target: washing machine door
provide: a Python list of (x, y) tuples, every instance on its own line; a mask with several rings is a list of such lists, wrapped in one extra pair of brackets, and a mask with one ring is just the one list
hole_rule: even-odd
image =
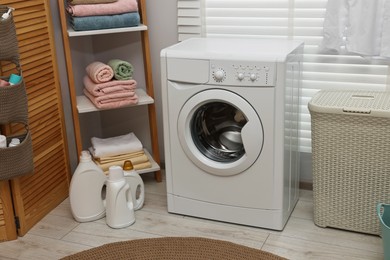
[(261, 121), (258, 115), (251, 105), (243, 98), (237, 94), (227, 90), (217, 89), (209, 89), (198, 93), (191, 97), (183, 106), (179, 114), (177, 127), (178, 135), (182, 148), (189, 159), (200, 168), (207, 173), (222, 176), (229, 176), (241, 173), (247, 169), (256, 161), (260, 154), (263, 146), (263, 129)]

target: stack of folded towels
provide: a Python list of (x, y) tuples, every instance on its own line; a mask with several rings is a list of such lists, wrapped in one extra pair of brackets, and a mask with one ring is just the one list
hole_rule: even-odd
[(67, 0), (67, 8), (66, 8), (70, 18), (69, 20), (71, 25), (75, 31), (97, 30), (102, 29), (107, 29), (138, 26), (140, 23), (140, 17), (138, 11), (138, 5), (137, 0)]
[(108, 64), (98, 61), (93, 62), (86, 67), (86, 74), (83, 79), (84, 87), (84, 93), (98, 109), (111, 109), (130, 105), (134, 105), (138, 103), (138, 97), (136, 93), (137, 82), (132, 78), (133, 72), (133, 67), (129, 62), (118, 59), (113, 59), (108, 62)]
[(93, 156), (94, 160), (99, 167), (107, 174), (110, 166), (122, 166), (126, 160), (130, 160), (133, 165), (135, 170), (146, 169), (152, 167), (151, 163), (143, 150), (143, 145), (132, 131), (131, 133), (124, 135), (108, 138), (103, 139), (95, 137), (91, 137), (92, 148), (91, 146), (90, 151)]

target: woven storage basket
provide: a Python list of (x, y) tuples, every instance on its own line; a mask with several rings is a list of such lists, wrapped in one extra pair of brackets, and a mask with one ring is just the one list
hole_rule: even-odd
[(0, 148), (0, 160), (1, 164), (0, 175), (0, 180), (4, 180), (22, 176), (33, 172), (33, 154), (31, 140), (31, 135), (29, 131), (26, 133), (21, 135), (9, 136), (7, 138), (7, 145), (11, 140), (12, 138), (16, 138), (20, 139), (21, 143), (14, 147)]
[[(16, 125), (20, 124), (24, 126), (24, 131), (11, 136), (7, 134), (7, 146), (13, 137), (20, 139), (20, 144), (14, 147), (0, 148), (0, 180), (4, 180), (13, 178), (28, 174), (33, 172), (33, 154), (31, 134), (28, 125), (28, 119), (27, 96), (21, 68), (19, 61), (18, 45), (12, 11), (7, 19), (0, 19), (0, 35), (4, 35), (7, 37), (0, 37), (0, 66), (2, 61), (6, 61), (7, 66), (15, 65), (15, 69), (22, 78), (20, 82), (11, 86), (0, 87), (0, 125), (6, 126), (12, 123)], [(9, 8), (0, 4), (0, 14), (6, 13)], [(8, 81), (10, 76), (2, 76), (1, 79)]]
[[(3, 37), (0, 37), (0, 60), (5, 60), (17, 62), (19, 60), (19, 56), (17, 40), (16, 33), (15, 25), (13, 19), (12, 12), (9, 17), (6, 19), (0, 19), (0, 35)], [(2, 5), (0, 5), (0, 14), (4, 14), (8, 11), (9, 7)]]
[(313, 187), (314, 205), (314, 221), (316, 225), (323, 227), (332, 227), (365, 233), (374, 234), (380, 234), (380, 225), (376, 213), (376, 204), (381, 203), (390, 203), (390, 92), (358, 92), (336, 91), (320, 91), (309, 103), (309, 110), (311, 114), (312, 132)]
[[(25, 122), (27, 125), (27, 116), (28, 112), (27, 103), (27, 97), (25, 87), (24, 80), (22, 80), (17, 84), (10, 86), (0, 87), (0, 124), (4, 124), (8, 122)], [(8, 81), (8, 77), (0, 77), (0, 78), (4, 79)]]

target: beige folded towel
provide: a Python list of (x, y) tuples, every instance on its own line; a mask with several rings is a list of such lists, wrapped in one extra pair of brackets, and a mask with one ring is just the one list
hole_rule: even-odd
[[(134, 165), (133, 166), (136, 171), (147, 169), (152, 167), (152, 165), (150, 161), (147, 162)], [(103, 169), (103, 171), (107, 176), (109, 173), (108, 168), (105, 172)]]
[(144, 151), (140, 151), (138, 152), (123, 154), (115, 156), (109, 156), (105, 157), (95, 158), (93, 159), (102, 164), (109, 163), (115, 161), (127, 160), (133, 158), (135, 158), (146, 154), (145, 153)]
[(108, 171), (109, 167), (114, 166), (119, 166), (123, 167), (123, 165), (126, 160), (130, 160), (132, 162), (134, 169), (138, 170), (139, 169), (150, 168), (151, 166), (151, 164), (147, 156), (145, 154), (140, 156), (132, 158), (129, 158), (122, 160), (113, 161), (105, 163), (100, 163), (97, 161), (95, 161), (98, 166), (104, 171)]

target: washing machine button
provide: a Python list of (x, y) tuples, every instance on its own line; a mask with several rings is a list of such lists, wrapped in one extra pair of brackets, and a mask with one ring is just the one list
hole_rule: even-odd
[(244, 73), (238, 73), (237, 75), (237, 79), (241, 81), (245, 78), (245, 77)]
[(213, 74), (213, 78), (214, 76), (215, 81), (220, 82), (222, 82), (225, 78), (226, 75), (224, 70), (223, 69), (220, 69), (216, 70)]
[(253, 74), (250, 74), (250, 79), (252, 82), (256, 81), (258, 77), (257, 76), (255, 73), (251, 73)]

